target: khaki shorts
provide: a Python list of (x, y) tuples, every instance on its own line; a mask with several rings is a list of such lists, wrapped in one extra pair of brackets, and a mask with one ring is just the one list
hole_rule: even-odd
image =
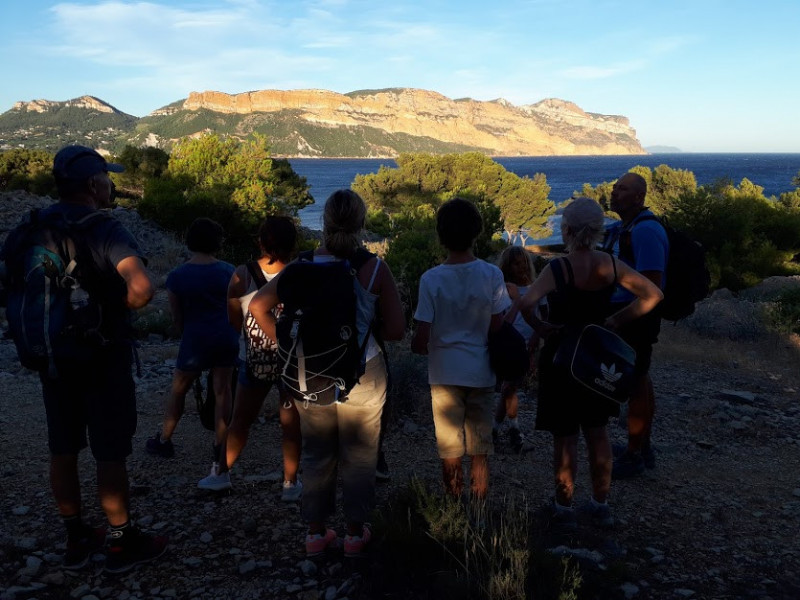
[(462, 457), (465, 453), (471, 456), (493, 454), (492, 432), (494, 409), (494, 391), (492, 387), (479, 388), (451, 385), (431, 385), (432, 405), (438, 452), (441, 459)]

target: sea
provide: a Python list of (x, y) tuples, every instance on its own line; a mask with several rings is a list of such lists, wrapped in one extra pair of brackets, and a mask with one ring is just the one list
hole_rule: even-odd
[[(721, 179), (729, 179), (738, 185), (744, 177), (764, 189), (764, 194), (769, 197), (793, 190), (792, 179), (800, 173), (800, 153), (785, 154), (781, 153), (664, 153), (632, 156), (562, 156), (493, 158), (507, 170), (521, 176), (532, 176), (537, 173), (544, 173), (551, 189), (549, 198), (557, 205), (570, 198), (587, 183), (595, 186), (601, 183), (613, 181), (636, 165), (646, 166), (652, 168), (664, 164), (676, 169), (693, 171), (699, 185), (709, 184)], [(392, 168), (397, 167), (393, 159), (289, 159), (293, 169), (306, 178), (316, 203), (301, 210), (299, 214), (302, 224), (312, 229), (322, 230), (322, 209), (327, 198), (336, 189), (349, 188), (356, 175), (376, 173), (382, 165)]]

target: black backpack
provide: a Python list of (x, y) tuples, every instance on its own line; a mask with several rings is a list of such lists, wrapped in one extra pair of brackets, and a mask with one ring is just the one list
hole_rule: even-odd
[(51, 377), (57, 377), (56, 361), (62, 358), (81, 359), (105, 342), (101, 332), (102, 320), (102, 307), (96, 298), (100, 277), (89, 247), (85, 239), (89, 229), (100, 221), (111, 218), (107, 213), (95, 211), (76, 221), (69, 220), (62, 212), (54, 211), (42, 215), (39, 210), (33, 210), (8, 236), (1, 253), (6, 269), (7, 306), (6, 313), (10, 335), (14, 341), (21, 364), (26, 368), (47, 373)]
[(619, 238), (619, 257), (627, 262), (634, 263), (631, 235), (631, 230), (636, 224), (646, 221), (655, 221), (661, 224), (665, 231), (669, 242), (669, 252), (665, 275), (666, 283), (664, 290), (664, 298), (658, 308), (663, 319), (674, 321), (687, 317), (695, 312), (695, 304), (708, 296), (710, 289), (710, 275), (706, 263), (706, 252), (702, 245), (683, 232), (673, 228), (663, 220), (653, 215), (643, 215), (632, 222), (630, 226), (622, 231)]
[(322, 405), (344, 400), (364, 372), (364, 355), (370, 331), (364, 332), (364, 342), (360, 344), (356, 322), (357, 300), (355, 285), (360, 285), (356, 276), (360, 268), (375, 255), (360, 248), (351, 259), (315, 263), (311, 252), (302, 253), (297, 261), (287, 265), (280, 275), (277, 287), (277, 295), (283, 305), (283, 311), (276, 324), (276, 329), (282, 380), (290, 394), (299, 401), (314, 402)]

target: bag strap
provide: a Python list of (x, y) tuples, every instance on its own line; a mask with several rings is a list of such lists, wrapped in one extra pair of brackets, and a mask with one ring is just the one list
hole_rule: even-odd
[[(567, 258), (563, 258), (563, 262), (566, 266), (566, 268), (562, 266), (562, 257), (554, 260), (550, 263), (557, 291), (562, 291), (566, 286), (574, 281), (574, 274), (570, 263)], [(566, 280), (564, 273), (565, 269), (567, 276)]]
[(251, 277), (256, 283), (259, 290), (261, 288), (268, 283), (257, 261), (249, 261), (246, 263), (246, 267)]

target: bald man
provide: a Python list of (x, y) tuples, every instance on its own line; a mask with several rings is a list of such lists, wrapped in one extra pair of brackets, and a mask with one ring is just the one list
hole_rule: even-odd
[[(642, 217), (654, 215), (645, 205), (647, 186), (645, 179), (636, 173), (626, 173), (614, 184), (611, 195), (610, 208), (620, 216), (621, 220), (608, 229), (605, 249), (652, 281), (663, 290), (669, 247), (667, 235), (659, 221)], [(617, 450), (612, 473), (614, 479), (630, 478), (642, 474), (646, 468), (655, 468), (655, 458), (651, 442), (651, 434), (655, 408), (655, 399), (653, 385), (649, 373), (653, 345), (657, 342), (661, 320), (660, 311), (658, 307), (653, 311), (623, 327), (618, 333), (636, 350), (635, 381), (628, 407), (628, 448)], [(612, 313), (635, 298), (619, 286), (612, 298)]]

